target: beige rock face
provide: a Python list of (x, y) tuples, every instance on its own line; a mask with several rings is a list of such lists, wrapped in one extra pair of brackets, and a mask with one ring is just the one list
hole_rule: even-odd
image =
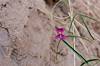
[[(50, 41), (48, 37), (50, 37), (51, 33), (51, 30), (49, 25), (46, 23), (50, 21), (47, 20), (47, 18), (41, 18), (38, 13), (37, 10), (40, 8), (44, 8), (44, 6), (40, 5), (39, 5), (38, 1), (32, 0), (34, 1), (23, 0), (19, 1), (21, 0), (7, 0), (5, 1), (1, 1), (0, 4), (1, 2), (0, 6), (1, 4), (0, 11), (0, 22), (1, 26), (0, 31), (0, 62), (1, 65), (0, 66), (14, 66), (18, 65), (25, 66), (41, 66), (42, 60), (39, 58), (46, 52), (44, 51), (48, 50), (48, 48)], [(41, 4), (44, 1), (40, 1)], [(46, 32), (50, 32), (50, 33), (46, 33)], [(31, 7), (32, 9), (29, 8)]]
[[(0, 0), (0, 66), (74, 66), (74, 55), (72, 51), (65, 45), (61, 42), (60, 46), (59, 44), (59, 49), (57, 49), (57, 47), (58, 41), (53, 39), (54, 35), (54, 27), (56, 23), (50, 20), (49, 16), (50, 9), (47, 8), (49, 7), (45, 4), (44, 0)], [(100, 53), (98, 47), (99, 49), (99, 42), (97, 42), (93, 43), (98, 45), (97, 46), (93, 46), (91, 45), (90, 47), (93, 47), (93, 52), (90, 53), (92, 54), (94, 51), (96, 55), (97, 54), (94, 49), (96, 48), (97, 52)], [(84, 55), (86, 55), (85, 51), (83, 51), (82, 45), (78, 45), (76, 44), (79, 51), (84, 53)], [(76, 66), (79, 66), (81, 61), (82, 60), (77, 59), (77, 56), (76, 59)], [(57, 55), (57, 51), (62, 51), (60, 52)], [(90, 48), (89, 47), (87, 44), (88, 48)], [(100, 58), (99, 54), (98, 55)], [(54, 0), (56, 1), (58, 0)], [(48, 13), (49, 15), (47, 15)], [(91, 52), (91, 48), (90, 49)]]
[(45, 6), (44, 1), (40, 0), (2, 0), (4, 1), (0, 1), (0, 33), (0, 66), (42, 66), (50, 64), (49, 61), (49, 48), (52, 32), (53, 29), (49, 28), (52, 27), (48, 24), (50, 24), (50, 19), (49, 21), (46, 15), (42, 13), (43, 9), (45, 12)]

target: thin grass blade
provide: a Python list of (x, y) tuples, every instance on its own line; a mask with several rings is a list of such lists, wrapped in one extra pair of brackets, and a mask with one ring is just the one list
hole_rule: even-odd
[(94, 38), (89, 30), (89, 29), (84, 21), (83, 17), (80, 15), (79, 14), (80, 18), (84, 24), (88, 32), (93, 40), (94, 40)]
[(81, 16), (86, 17), (93, 20), (98, 22), (95, 18), (87, 16), (87, 15), (80, 14)]
[(72, 18), (71, 22), (68, 32), (70, 32), (70, 30), (74, 21), (74, 20), (77, 15), (76, 13), (73, 17), (73, 20)]

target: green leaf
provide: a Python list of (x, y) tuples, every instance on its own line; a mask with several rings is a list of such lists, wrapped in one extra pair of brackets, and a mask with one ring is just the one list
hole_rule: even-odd
[[(94, 61), (100, 61), (100, 59), (89, 59), (91, 60), (87, 60), (87, 64), (88, 63)], [(86, 62), (84, 62), (79, 66), (84, 66), (82, 65), (86, 64)]]

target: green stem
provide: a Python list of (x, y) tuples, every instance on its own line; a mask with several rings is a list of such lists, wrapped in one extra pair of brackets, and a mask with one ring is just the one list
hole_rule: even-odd
[(85, 40), (90, 41), (90, 40), (84, 37), (73, 35), (67, 35), (67, 37), (76, 38), (81, 38)]
[(74, 49), (73, 47), (68, 44), (65, 40), (62, 40), (70, 49), (76, 53), (79, 57), (85, 61), (85, 63), (89, 64), (88, 63), (87, 60), (79, 53), (75, 50)]

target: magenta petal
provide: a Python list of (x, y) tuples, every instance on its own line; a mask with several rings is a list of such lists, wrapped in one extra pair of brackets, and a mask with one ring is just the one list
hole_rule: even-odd
[(64, 28), (60, 28), (56, 27), (56, 31), (59, 32), (64, 32)]
[(64, 40), (66, 36), (65, 36), (61, 34), (60, 34), (56, 36), (56, 39)]

